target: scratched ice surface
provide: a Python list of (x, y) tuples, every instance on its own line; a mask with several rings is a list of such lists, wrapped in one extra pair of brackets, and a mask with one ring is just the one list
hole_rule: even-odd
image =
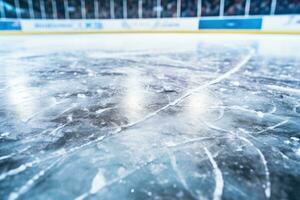
[(299, 198), (300, 194), (300, 44), (299, 37), (250, 36), (164, 35), (79, 35), (68, 36), (0, 37), (0, 199), (61, 199), (158, 199), (295, 199)]

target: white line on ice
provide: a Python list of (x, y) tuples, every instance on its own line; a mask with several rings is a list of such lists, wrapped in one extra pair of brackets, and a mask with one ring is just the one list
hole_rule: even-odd
[(10, 158), (15, 155), (19, 153), (20, 154), (24, 152), (30, 148), (31, 147), (27, 147), (27, 148), (22, 149), (16, 152), (6, 155), (0, 157), (0, 161), (3, 160)]
[(265, 157), (259, 148), (258, 148), (250, 141), (244, 137), (240, 136), (237, 135), (237, 137), (244, 141), (254, 148), (255, 148), (259, 155), (262, 161), (265, 171), (266, 184), (264, 188), (265, 190), (265, 195), (267, 199), (270, 199), (271, 195), (271, 189), (270, 174)]
[(300, 89), (293, 88), (280, 86), (274, 85), (267, 85), (265, 86), (271, 89), (283, 92), (292, 93), (296, 95), (300, 95)]
[[(135, 167), (128, 171), (113, 179), (109, 180), (109, 181), (101, 182), (101, 186), (102, 187), (98, 186), (97, 191), (92, 191), (92, 187), (90, 189), (89, 191), (82, 194), (75, 198), (74, 200), (82, 200), (87, 198), (92, 195), (94, 195), (101, 191), (103, 189), (112, 185), (116, 183), (119, 183), (121, 179), (122, 180), (130, 176), (136, 172), (138, 170), (142, 169), (142, 168), (147, 166), (153, 163), (157, 158), (154, 158), (149, 161), (145, 162), (145, 163)], [(94, 183), (96, 177), (97, 175), (93, 178), (93, 180), (91, 186), (93, 185), (93, 181)], [(104, 181), (105, 177), (101, 178), (100, 181), (101, 179)]]
[(211, 164), (212, 164), (214, 173), (215, 175), (215, 189), (213, 197), (214, 200), (220, 200), (222, 197), (223, 190), (224, 184), (222, 173), (213, 157), (209, 150), (205, 147), (204, 148), (205, 152), (207, 155)]
[(34, 161), (23, 164), (20, 166), (7, 172), (0, 175), (0, 181), (4, 180), (6, 177), (15, 175), (20, 173), (24, 171), (28, 168), (32, 167), (35, 164), (40, 162), (40, 160), (34, 160)]
[(170, 159), (171, 165), (178, 179), (183, 186), (187, 192), (188, 192), (196, 199), (197, 199), (199, 198), (195, 196), (190, 190), (186, 181), (183, 175), (179, 169), (177, 165), (177, 160), (175, 155), (169, 151), (168, 150), (168, 154)]
[(171, 165), (176, 174), (179, 179), (179, 180), (182, 184), (186, 190), (188, 190), (188, 186), (185, 179), (184, 178), (180, 170), (178, 169), (177, 162), (175, 155), (173, 153), (169, 153), (170, 161), (171, 161)]
[(31, 120), (40, 114), (58, 105), (66, 102), (68, 100), (66, 100), (56, 103), (53, 104), (43, 109), (42, 109), (28, 117), (26, 120), (23, 120), (27, 123), (31, 121)]
[(46, 168), (45, 169), (40, 171), (36, 174), (30, 179), (22, 186), (16, 191), (9, 194), (8, 200), (14, 200), (19, 199), (21, 195), (25, 194), (26, 192), (30, 190), (31, 187), (53, 167), (59, 162), (63, 160), (61, 159), (58, 160), (54, 162)]
[(259, 134), (263, 133), (269, 130), (274, 130), (274, 129), (283, 125), (289, 122), (289, 119), (285, 119), (287, 120), (284, 120), (272, 126), (270, 126), (263, 130), (258, 132), (254, 132), (254, 133)]
[[(259, 148), (256, 147), (251, 141), (244, 137), (239, 135), (234, 135), (237, 137), (247, 143), (254, 148), (258, 153), (262, 161), (264, 167), (265, 173), (266, 183), (265, 190), (265, 194), (268, 199), (270, 198), (271, 194), (271, 189), (270, 174), (265, 157)], [(207, 123), (205, 123), (209, 128), (221, 131), (226, 131), (226, 130), (213, 126)], [(282, 122), (278, 124), (271, 127), (275, 128), (285, 123)], [(227, 131), (230, 133), (232, 133), (233, 132)], [(252, 137), (254, 136), (248, 135)], [(254, 139), (256, 139), (255, 137)]]
[(147, 115), (143, 118), (135, 122), (129, 124), (123, 127), (124, 128), (128, 128), (134, 126), (151, 118), (161, 112), (167, 109), (172, 106), (175, 106), (186, 98), (198, 91), (206, 88), (209, 86), (213, 85), (229, 77), (233, 74), (240, 70), (246, 63), (250, 60), (254, 53), (254, 51), (252, 48), (247, 55), (233, 68), (227, 72), (212, 80), (189, 91), (180, 97), (176, 99), (172, 102), (153, 112)]
[(12, 154), (5, 155), (0, 157), (0, 161), (3, 160), (10, 158), (16, 154), (14, 153), (10, 153)]

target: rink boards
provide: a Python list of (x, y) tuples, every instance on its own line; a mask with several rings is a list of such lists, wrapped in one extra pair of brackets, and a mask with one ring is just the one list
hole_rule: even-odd
[(286, 15), (284, 16), (265, 16), (243, 17), (225, 17), (185, 18), (144, 19), (122, 19), (90, 20), (29, 20), (24, 19), (24, 20), (5, 19), (0, 20), (0, 29), (1, 33), (63, 33), (101, 33), (114, 32), (118, 33), (125, 32), (185, 32), (204, 32), (219, 33), (217, 32), (242, 33), (275, 33), (296, 34), (300, 33), (300, 15)]

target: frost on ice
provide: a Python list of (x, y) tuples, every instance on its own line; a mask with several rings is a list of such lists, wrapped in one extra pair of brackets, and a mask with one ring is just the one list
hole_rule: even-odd
[[(266, 53), (270, 44), (257, 38), (247, 42), (200, 36), (160, 36), (166, 42), (149, 42), (153, 36), (121, 36), (108, 38), (104, 35), (78, 39), (73, 36), (61, 40), (53, 36), (38, 38), (0, 39), (1, 46), (0, 53), (1, 62), (0, 77), (0, 199), (194, 199), (297, 199), (300, 195), (300, 142), (300, 66), (299, 49), (293, 45), (280, 55)], [(126, 45), (132, 49), (123, 49)], [(74, 43), (71, 49), (67, 46)]]

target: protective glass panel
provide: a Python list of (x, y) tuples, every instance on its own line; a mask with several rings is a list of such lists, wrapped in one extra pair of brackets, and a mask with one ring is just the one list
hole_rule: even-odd
[(202, 0), (201, 15), (204, 16), (218, 16), (220, 11), (220, 0)]
[(197, 8), (198, 0), (181, 0), (181, 17), (196, 17), (197, 15)]
[(250, 9), (250, 15), (266, 15), (270, 14), (271, 4), (271, 0), (251, 0)]
[(143, 0), (143, 18), (153, 18), (157, 17), (157, 9), (158, 9), (157, 5), (157, 1), (155, 0)]
[(16, 12), (15, 5), (13, 0), (4, 0), (3, 3), (4, 8), (5, 12), (6, 19), (7, 18), (15, 18), (17, 17)]
[(80, 19), (82, 18), (81, 9), (81, 5), (80, 1), (76, 0), (68, 0), (68, 6), (67, 10), (69, 14), (69, 17), (72, 19)]
[(58, 18), (60, 19), (64, 19), (65, 17), (65, 11), (64, 4), (64, 0), (56, 0), (57, 12)]
[(115, 18), (124, 18), (123, 13), (123, 0), (117, 0), (113, 1), (115, 2), (114, 13), (115, 11)]
[(275, 13), (278, 14), (300, 14), (300, 1), (298, 0), (277, 0), (276, 10)]
[(112, 17), (110, 15), (110, 0), (98, 0), (99, 4), (99, 17), (104, 19)]
[(53, 12), (53, 8), (52, 1), (50, 0), (44, 0), (45, 10), (46, 18), (49, 19), (53, 19), (54, 17)]
[(27, 0), (19, 0), (20, 8), (21, 19), (22, 18), (30, 18), (29, 9), (29, 5)]
[(94, 0), (85, 0), (85, 4), (86, 18), (89, 19), (94, 19), (95, 17), (94, 4)]
[(177, 1), (171, 0), (163, 0), (161, 1), (162, 3), (162, 17), (176, 17), (177, 15)]
[(34, 12), (34, 16), (36, 19), (40, 19), (42, 18), (41, 11), (41, 7), (40, 0), (32, 0)]
[(138, 18), (138, 0), (127, 0), (127, 6), (128, 18)]
[(225, 0), (225, 6), (224, 15), (230, 16), (235, 15), (245, 15), (245, 6), (246, 0)]

